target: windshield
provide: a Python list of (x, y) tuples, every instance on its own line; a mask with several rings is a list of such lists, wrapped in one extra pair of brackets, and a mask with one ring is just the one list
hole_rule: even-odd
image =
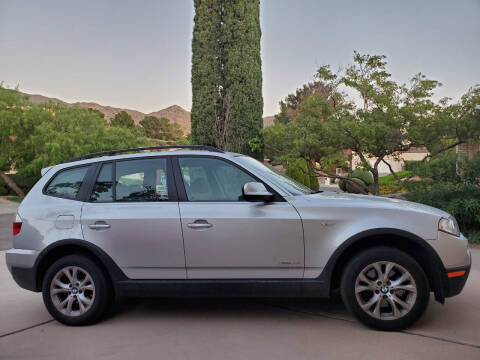
[(265, 165), (259, 161), (247, 156), (240, 156), (238, 159), (248, 167), (252, 168), (252, 170), (258, 171), (259, 174), (267, 180), (289, 193), (293, 195), (302, 195), (315, 193), (311, 189), (285, 175), (277, 170), (271, 166)]

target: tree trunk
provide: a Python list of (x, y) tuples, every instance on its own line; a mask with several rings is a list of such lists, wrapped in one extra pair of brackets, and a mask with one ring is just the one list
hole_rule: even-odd
[(378, 195), (380, 194), (379, 187), (379, 180), (378, 169), (379, 168), (375, 167), (371, 169), (371, 174), (372, 172), (374, 182), (373, 185), (373, 191), (374, 195)]
[(10, 179), (8, 175), (2, 171), (0, 171), (0, 176), (4, 181), (8, 187), (12, 189), (19, 197), (25, 197), (25, 193), (20, 189), (12, 179)]

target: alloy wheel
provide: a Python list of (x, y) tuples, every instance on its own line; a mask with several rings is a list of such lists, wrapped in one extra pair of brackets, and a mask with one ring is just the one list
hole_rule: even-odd
[(95, 295), (95, 284), (90, 274), (84, 269), (78, 266), (69, 266), (63, 268), (56, 273), (52, 280), (50, 287), (50, 296), (54, 306), (61, 313), (65, 315), (74, 317), (82, 315), (88, 311), (94, 303)]
[(372, 317), (382, 320), (396, 320), (406, 315), (413, 307), (416, 301), (417, 295), (417, 287), (414, 278), (404, 267), (396, 263), (388, 261), (381, 261), (370, 264), (363, 269), (358, 275), (355, 282), (355, 295), (358, 303), (363, 310)]

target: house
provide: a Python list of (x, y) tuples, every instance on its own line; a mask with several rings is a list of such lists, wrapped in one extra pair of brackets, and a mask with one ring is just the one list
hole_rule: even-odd
[(480, 141), (473, 141), (464, 143), (461, 144), (456, 146), (456, 151), (457, 155), (463, 154), (467, 156), (469, 158), (467, 159), (472, 159), (475, 154), (480, 151)]
[[(407, 161), (420, 161), (424, 159), (429, 153), (425, 148), (413, 148), (406, 151), (402, 152), (394, 156), (389, 156), (385, 157), (385, 161), (392, 167), (393, 171), (397, 172), (404, 170), (406, 160)], [(378, 171), (380, 176), (391, 174), (388, 165), (383, 162), (381, 162), (378, 167)], [(352, 171), (362, 164), (359, 156), (354, 153), (352, 159)], [(374, 157), (368, 158), (367, 159), (372, 167), (376, 161), (378, 159)]]

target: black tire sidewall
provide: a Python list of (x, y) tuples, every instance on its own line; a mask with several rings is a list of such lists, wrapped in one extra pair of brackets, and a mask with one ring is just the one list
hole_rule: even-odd
[[(112, 293), (109, 282), (102, 270), (92, 258), (82, 255), (68, 255), (58, 260), (51, 265), (45, 274), (42, 285), (43, 300), (48, 311), (57, 321), (67, 325), (78, 326), (91, 324), (97, 322), (103, 316), (107, 309), (112, 297)], [(90, 275), (95, 285), (95, 298), (91, 308), (85, 313), (79, 316), (72, 317), (64, 315), (55, 308), (50, 295), (50, 286), (53, 279), (57, 272), (63, 268), (70, 266), (77, 266), (86, 270)]]
[[(415, 322), (424, 312), (428, 304), (430, 292), (428, 280), (422, 268), (414, 259), (404, 252), (394, 248), (382, 247), (378, 247), (363, 251), (357, 255), (349, 262), (342, 275), (341, 284), (341, 293), (343, 301), (348, 310), (359, 320), (364, 324), (372, 328), (379, 330), (392, 331), (405, 329)], [(416, 301), (412, 309), (404, 316), (399, 319), (393, 320), (382, 320), (372, 317), (363, 310), (358, 303), (355, 294), (355, 282), (358, 275), (366, 266), (379, 261), (389, 261), (397, 263), (406, 269), (413, 276), (417, 289), (417, 296)]]

